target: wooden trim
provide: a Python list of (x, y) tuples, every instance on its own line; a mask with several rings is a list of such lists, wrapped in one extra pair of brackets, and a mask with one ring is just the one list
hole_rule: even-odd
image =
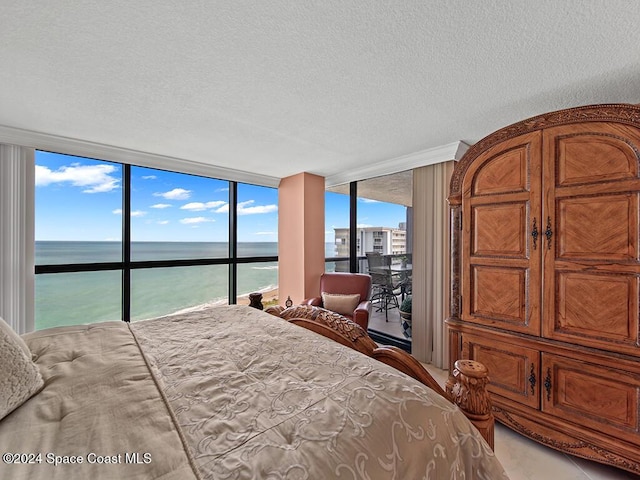
[(485, 137), (471, 147), (458, 162), (450, 183), (450, 202), (458, 203), (461, 196), (462, 180), (465, 176), (466, 172), (476, 157), (491, 147), (505, 140), (538, 130), (555, 126), (587, 121), (616, 122), (640, 127), (640, 106), (629, 104), (602, 104), (585, 106), (560, 110), (536, 116), (513, 124), (503, 128)]

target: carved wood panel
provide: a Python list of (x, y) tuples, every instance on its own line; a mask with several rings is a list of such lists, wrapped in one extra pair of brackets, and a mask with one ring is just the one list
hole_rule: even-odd
[(470, 273), (471, 279), (468, 312), (467, 320), (487, 324), (498, 325), (502, 327), (520, 331), (527, 331), (538, 328), (538, 324), (529, 325), (528, 307), (531, 302), (528, 297), (528, 278), (527, 269), (521, 268), (509, 268), (478, 265), (472, 265)]
[(463, 334), (463, 350), (465, 357), (480, 362), (488, 368), (490, 382), (487, 391), (518, 402), (537, 409), (541, 403), (539, 394), (541, 382), (539, 372), (539, 352), (522, 346), (508, 343), (496, 343), (493, 339), (471, 334)]
[(625, 193), (565, 198), (558, 199), (556, 203), (557, 229), (557, 258), (564, 260), (574, 259), (625, 262), (638, 260), (637, 243), (638, 234), (636, 226), (638, 215), (638, 193)]
[(546, 337), (617, 352), (624, 352), (638, 356), (638, 319), (640, 288), (638, 276), (606, 273), (559, 271), (556, 276), (555, 286), (556, 292), (555, 310), (549, 318), (555, 320), (545, 323), (543, 330)]
[(640, 258), (638, 221), (640, 213), (640, 191), (639, 166), (640, 131), (626, 125), (594, 122), (553, 127), (543, 132), (543, 143), (546, 160), (543, 164), (543, 207), (552, 229), (552, 244), (544, 252), (543, 282), (545, 302), (544, 313), (548, 320), (543, 326), (543, 333), (546, 337), (597, 348), (640, 356), (639, 298)]
[(640, 401), (640, 380), (638, 376), (617, 369), (613, 366), (602, 366), (548, 353), (542, 353), (542, 372), (550, 388), (542, 390), (542, 410), (561, 418), (598, 430), (609, 431), (616, 430), (617, 434), (629, 441), (640, 444), (640, 426), (639, 421)]
[(462, 203), (462, 260), (460, 276), (462, 280), (462, 318), (468, 321), (494, 325), (515, 331), (540, 335), (540, 329), (540, 255), (539, 218), (535, 218), (531, 213), (540, 210), (540, 196), (532, 193), (540, 190), (541, 133), (540, 132), (521, 136), (484, 153), (470, 169), (464, 181)]
[(471, 221), (472, 237), (470, 241), (472, 250), (471, 255), (476, 256), (511, 257), (523, 259), (527, 257), (528, 237), (522, 233), (527, 233), (528, 209), (528, 201), (521, 202), (480, 205), (473, 206)]

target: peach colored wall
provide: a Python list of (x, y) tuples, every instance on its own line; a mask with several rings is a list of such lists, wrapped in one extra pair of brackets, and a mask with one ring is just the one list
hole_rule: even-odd
[(324, 228), (325, 214), (325, 192), (324, 177), (306, 173), (301, 173), (281, 180), (279, 187), (278, 238), (279, 271), (278, 275), (279, 291), (279, 301), (283, 306), (288, 295), (296, 305), (306, 298), (319, 296), (319, 279), (325, 268)]

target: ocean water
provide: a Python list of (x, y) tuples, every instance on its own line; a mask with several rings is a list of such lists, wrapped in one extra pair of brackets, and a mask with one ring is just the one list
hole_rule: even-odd
[[(122, 319), (121, 308), (122, 294), (121, 290), (122, 272), (118, 271), (106, 271), (46, 274), (36, 274), (35, 289), (35, 320), (37, 329), (65, 325)], [(211, 265), (203, 266), (175, 267), (131, 270), (131, 320), (146, 319), (208, 304), (228, 304), (228, 265)], [(71, 242), (37, 241), (35, 247), (36, 265), (106, 262), (121, 261), (121, 244), (117, 242)], [(156, 260), (210, 258), (227, 258), (227, 243), (173, 242), (132, 242), (132, 260)], [(277, 262), (238, 264), (238, 295), (277, 289), (278, 275)], [(277, 255), (277, 242), (239, 243), (238, 256), (268, 256)], [(238, 303), (244, 302), (239, 298)]]
[[(106, 271), (46, 274), (37, 274), (35, 282), (35, 317), (36, 329), (65, 325), (79, 324), (122, 319), (121, 309), (122, 293), (121, 288), (122, 276), (121, 271)], [(131, 270), (131, 321), (151, 318), (205, 305), (228, 304), (228, 265), (210, 265), (206, 266), (175, 267)], [(107, 262), (121, 261), (121, 244), (117, 242), (85, 242), (37, 241), (35, 247), (36, 265)], [(228, 257), (227, 244), (222, 242), (133, 242), (131, 256), (133, 261), (208, 258), (224, 258)], [(265, 292), (277, 289), (278, 281), (278, 262), (238, 264), (238, 297), (254, 292)], [(277, 256), (277, 242), (239, 242), (238, 247), (238, 256)], [(335, 256), (333, 244), (327, 243), (325, 256)], [(238, 298), (238, 304), (248, 304), (247, 298)], [(331, 270), (333, 266), (327, 263), (327, 270)]]

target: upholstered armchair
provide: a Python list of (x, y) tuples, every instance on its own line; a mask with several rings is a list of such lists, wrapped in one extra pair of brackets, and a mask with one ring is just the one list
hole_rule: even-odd
[(354, 321), (366, 331), (367, 330), (371, 308), (370, 296), (371, 290), (371, 278), (368, 274), (345, 273), (323, 273), (320, 279), (320, 296), (304, 300), (303, 304), (318, 306), (341, 314)]

